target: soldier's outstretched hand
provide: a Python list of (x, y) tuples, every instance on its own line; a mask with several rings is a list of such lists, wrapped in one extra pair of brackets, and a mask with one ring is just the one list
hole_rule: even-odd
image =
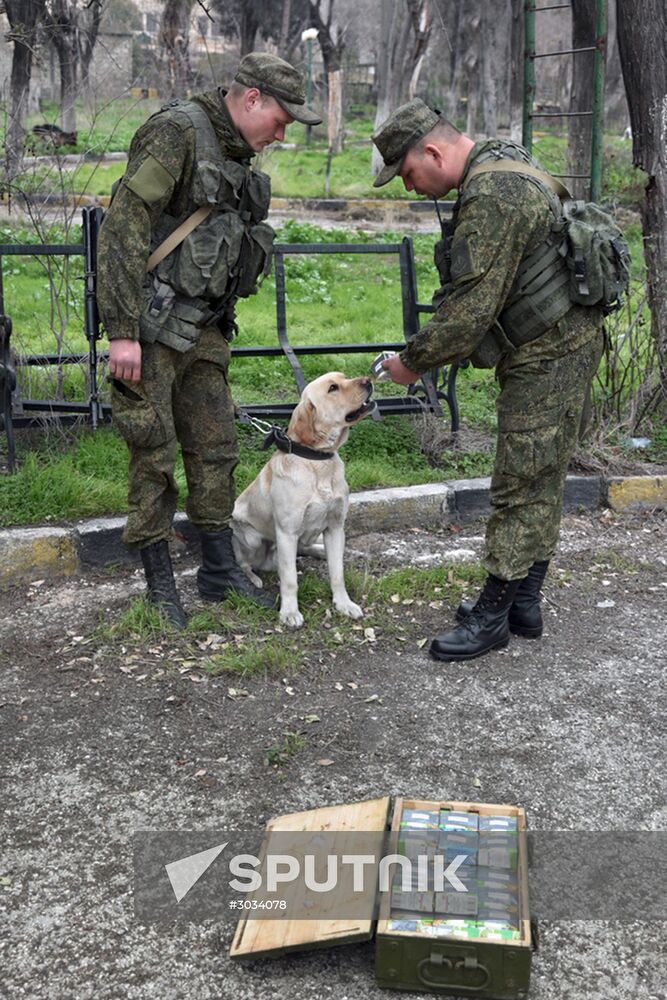
[(402, 385), (411, 385), (419, 380), (420, 375), (412, 371), (403, 364), (398, 354), (396, 354), (382, 362), (382, 368), (388, 371), (393, 382)]

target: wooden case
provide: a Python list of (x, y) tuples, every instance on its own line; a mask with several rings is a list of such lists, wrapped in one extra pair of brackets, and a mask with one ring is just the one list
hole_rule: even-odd
[[(519, 936), (515, 941), (473, 940), (451, 934), (440, 936), (396, 929), (391, 915), (391, 892), (379, 892), (379, 872), (375, 870), (375, 891), (369, 891), (365, 901), (366, 911), (363, 919), (324, 919), (320, 920), (256, 919), (240, 918), (230, 950), (230, 956), (239, 959), (251, 959), (368, 940), (376, 933), (376, 976), (379, 986), (394, 989), (506, 1000), (523, 1000), (527, 995), (534, 938), (529, 913), (525, 810), (516, 806), (448, 801), (433, 801), (396, 798), (393, 809), (390, 841), (397, 836), (403, 809), (452, 810), (476, 813), (481, 817), (494, 815), (516, 818), (518, 837), (517, 879), (519, 888)], [(389, 823), (391, 799), (384, 798), (314, 810), (273, 818), (267, 826), (267, 836), (273, 832), (334, 831), (341, 834), (357, 831), (385, 831)]]

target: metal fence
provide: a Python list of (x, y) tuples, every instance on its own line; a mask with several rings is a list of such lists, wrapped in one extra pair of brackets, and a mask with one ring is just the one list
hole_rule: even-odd
[[(102, 209), (83, 208), (83, 240), (81, 244), (54, 245), (44, 244), (0, 244), (0, 426), (6, 433), (9, 471), (14, 471), (16, 464), (14, 427), (44, 426), (49, 420), (69, 424), (84, 420), (94, 429), (112, 415), (110, 405), (100, 400), (98, 388), (99, 364), (109, 357), (98, 349), (101, 332), (95, 297), (96, 244)], [(397, 243), (361, 244), (345, 243), (275, 244), (274, 250), (277, 346), (245, 346), (232, 349), (232, 358), (284, 356), (291, 367), (299, 394), (306, 382), (298, 357), (303, 355), (352, 354), (401, 349), (419, 330), (421, 314), (433, 312), (433, 305), (419, 303), (413, 245), (409, 236)], [(305, 254), (380, 254), (397, 256), (400, 273), (403, 340), (355, 343), (291, 344), (287, 330), (285, 258)], [(12, 322), (5, 303), (3, 280), (3, 258), (17, 256), (82, 256), (84, 261), (84, 322), (88, 353), (37, 354), (14, 358), (11, 345)], [(403, 414), (428, 411), (442, 416), (441, 400), (448, 405), (452, 431), (459, 429), (459, 416), (455, 385), (457, 365), (427, 372), (403, 394), (377, 398), (377, 415)], [(86, 373), (87, 400), (21, 398), (15, 365), (25, 366), (55, 366), (84, 364)], [(251, 416), (287, 419), (297, 402), (243, 403), (242, 410)]]

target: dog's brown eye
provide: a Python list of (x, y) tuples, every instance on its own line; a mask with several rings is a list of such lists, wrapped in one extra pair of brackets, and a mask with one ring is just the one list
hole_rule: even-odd
[(329, 393), (336, 391), (338, 391), (339, 387), (338, 385), (334, 383), (335, 384), (331, 384), (328, 390)]

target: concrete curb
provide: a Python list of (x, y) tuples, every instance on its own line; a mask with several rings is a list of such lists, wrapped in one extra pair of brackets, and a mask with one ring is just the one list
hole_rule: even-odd
[[(0, 531), (0, 587), (5, 588), (40, 579), (56, 579), (91, 570), (138, 561), (137, 553), (128, 550), (122, 543), (124, 516), (83, 521), (71, 527), (12, 528)], [(407, 526), (434, 529), (446, 523), (465, 522), (484, 517), (489, 513), (489, 477), (361, 492), (352, 495), (347, 525), (348, 536), (378, 531), (396, 530)], [(599, 477), (569, 476), (566, 483), (565, 510), (571, 512), (591, 510), (606, 506), (621, 512), (659, 507), (667, 509), (667, 476), (613, 477), (605, 481)], [(174, 523), (177, 546), (183, 550), (197, 549), (197, 532), (184, 513), (178, 513)]]

